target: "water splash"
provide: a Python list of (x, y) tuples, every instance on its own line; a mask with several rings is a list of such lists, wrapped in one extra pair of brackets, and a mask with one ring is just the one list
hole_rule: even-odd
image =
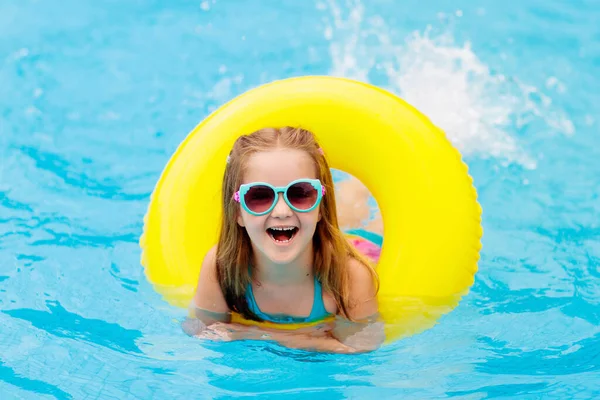
[(566, 134), (572, 134), (574, 130), (573, 124), (562, 112), (551, 109), (551, 99), (536, 88), (491, 70), (476, 54), (469, 43), (456, 44), (450, 31), (435, 35), (430, 26), (399, 41), (395, 36), (396, 32), (388, 26), (381, 16), (365, 17), (365, 8), (359, 0), (348, 0), (342, 6), (336, 0), (330, 0), (326, 3), (321, 3), (318, 8), (329, 12), (324, 33), (325, 38), (330, 41), (330, 53), (332, 62), (331, 75), (352, 78), (377, 84), (397, 94), (428, 116), (434, 123), (444, 129), (452, 143), (465, 155), (475, 155), (500, 159), (504, 163), (518, 163), (527, 168), (536, 168), (536, 160), (522, 148), (513, 132), (534, 120), (541, 119), (548, 128)]

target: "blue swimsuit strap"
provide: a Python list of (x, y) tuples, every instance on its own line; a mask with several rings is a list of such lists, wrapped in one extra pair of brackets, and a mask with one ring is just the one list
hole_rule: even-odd
[(315, 275), (314, 284), (314, 295), (312, 308), (309, 317), (298, 317), (281, 314), (275, 314), (275, 315), (263, 313), (257, 305), (253, 292), (251, 283), (248, 284), (246, 292), (246, 297), (250, 310), (254, 312), (257, 316), (266, 321), (281, 323), (289, 323), (312, 322), (321, 320), (331, 315), (326, 309), (322, 297), (322, 287)]
[(309, 318), (308, 316), (309, 321), (313, 321), (322, 319), (330, 315), (331, 315), (326, 309), (323, 301), (322, 290), (322, 286), (319, 280), (315, 276), (314, 283), (314, 297), (313, 304)]

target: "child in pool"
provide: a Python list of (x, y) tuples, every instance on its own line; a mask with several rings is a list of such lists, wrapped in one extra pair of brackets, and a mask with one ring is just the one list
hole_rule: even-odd
[[(223, 199), (223, 214), (218, 244), (209, 251), (203, 262), (195, 295), (192, 302), (196, 324), (183, 326), (187, 332), (202, 338), (229, 340), (255, 339), (260, 340), (274, 340), (287, 347), (330, 352), (350, 353), (374, 350), (380, 346), (384, 337), (381, 323), (377, 323), (378, 307), (376, 297), (378, 282), (375, 270), (346, 240), (338, 226), (332, 176), (324, 155), (311, 132), (297, 128), (284, 127), (280, 129), (266, 128), (239, 138), (235, 143), (228, 159), (222, 187)], [(241, 316), (240, 321), (268, 321), (280, 324), (325, 322), (314, 329), (302, 329), (295, 331), (258, 328), (249, 324), (232, 323), (232, 314)]]

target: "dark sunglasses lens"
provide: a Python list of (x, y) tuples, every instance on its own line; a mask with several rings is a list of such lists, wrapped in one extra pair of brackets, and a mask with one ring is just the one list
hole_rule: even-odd
[(261, 186), (257, 186), (251, 187), (245, 195), (244, 198), (245, 203), (248, 209), (252, 211), (257, 213), (261, 213), (266, 211), (270, 208), (273, 203), (275, 196), (274, 190), (268, 187), (260, 185)]
[(307, 210), (314, 206), (316, 202), (318, 197), (318, 193), (316, 189), (309, 183), (305, 182), (301, 182), (293, 185), (288, 188), (287, 193), (287, 197), (291, 204), (296, 208), (300, 210)]

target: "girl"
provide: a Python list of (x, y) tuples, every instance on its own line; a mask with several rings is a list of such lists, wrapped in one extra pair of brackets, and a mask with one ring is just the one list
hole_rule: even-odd
[[(376, 321), (378, 310), (376, 297), (378, 280), (374, 269), (345, 239), (338, 225), (332, 176), (325, 158), (312, 133), (303, 129), (286, 127), (280, 129), (266, 128), (239, 138), (235, 143), (228, 159), (222, 186), (223, 216), (218, 244), (208, 252), (203, 262), (192, 306), (196, 320), (186, 321), (186, 331), (202, 338), (275, 340), (284, 346), (322, 351), (348, 353), (375, 350), (384, 340), (382, 325)], [(253, 321), (267, 321), (278, 324), (303, 323), (310, 325), (323, 321), (314, 328), (295, 331), (259, 328), (252, 325)]]

